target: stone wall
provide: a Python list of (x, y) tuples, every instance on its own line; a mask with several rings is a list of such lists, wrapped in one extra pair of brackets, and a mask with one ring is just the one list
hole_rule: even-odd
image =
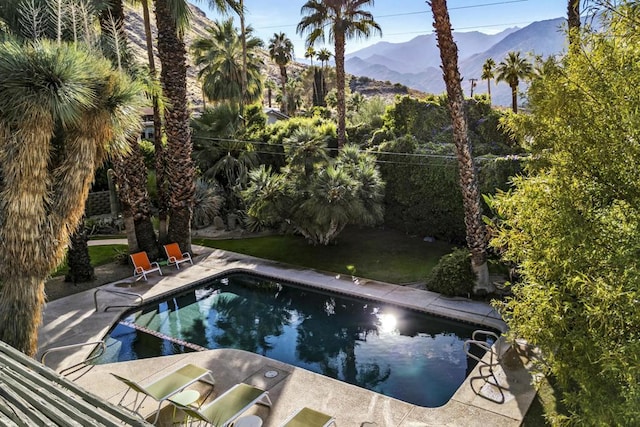
[(88, 217), (100, 215), (111, 214), (110, 201), (110, 196), (109, 191), (101, 191), (99, 192), (93, 192), (89, 193), (85, 210), (87, 218)]

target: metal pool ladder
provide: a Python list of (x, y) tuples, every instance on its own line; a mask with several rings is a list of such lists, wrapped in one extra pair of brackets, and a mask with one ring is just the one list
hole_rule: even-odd
[[(495, 339), (494, 344), (498, 342), (500, 338), (497, 334), (491, 331), (479, 330), (475, 330), (472, 334), (472, 338), (464, 342), (463, 348), (467, 356), (486, 366), (491, 367), (495, 366), (500, 362), (501, 356), (498, 350), (494, 352), (494, 345), (490, 345), (487, 341), (487, 338), (491, 337)], [(472, 353), (471, 350), (473, 346), (476, 346), (490, 354), (490, 358), (489, 363), (486, 362), (481, 358)], [(479, 339), (480, 335), (484, 336), (484, 340)]]

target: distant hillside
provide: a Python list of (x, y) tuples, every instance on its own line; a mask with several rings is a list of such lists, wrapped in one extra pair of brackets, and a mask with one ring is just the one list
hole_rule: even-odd
[[(134, 55), (142, 63), (147, 63), (146, 45), (142, 15), (142, 10), (140, 6), (132, 6), (129, 2), (125, 2), (125, 11), (126, 17), (125, 21), (126, 29)], [(380, 96), (391, 101), (397, 94), (405, 94), (422, 95), (417, 90), (405, 88), (401, 85), (384, 82), (388, 80), (398, 81), (394, 78), (377, 79), (384, 81), (366, 80), (355, 82), (351, 85), (352, 91), (359, 92), (366, 96)], [(206, 28), (213, 24), (197, 6), (190, 5), (193, 15), (190, 27), (186, 30), (185, 39), (188, 48), (195, 38), (207, 36)], [(203, 104), (200, 86), (196, 79), (197, 71), (193, 64), (192, 57), (188, 53), (187, 60), (188, 65), (187, 74), (187, 88), (190, 108), (202, 108)], [(269, 57), (264, 50), (262, 53), (265, 66), (263, 70), (263, 75), (279, 84), (280, 78), (279, 68)], [(288, 66), (289, 76), (294, 78), (302, 73), (309, 66), (295, 61)], [(151, 11), (152, 30), (155, 46), (157, 34), (155, 22), (155, 17)], [(156, 61), (156, 67), (161, 68), (156, 49), (155, 53)]]
[[(408, 42), (395, 44), (381, 42), (350, 54), (345, 64), (346, 71), (352, 74), (365, 76), (380, 80), (387, 80), (393, 83), (400, 83), (421, 91), (431, 93), (443, 93), (445, 88), (440, 69), (440, 59), (434, 34), (417, 37)], [(511, 51), (519, 51), (525, 55), (529, 53), (544, 56), (562, 53), (566, 48), (566, 38), (561, 29), (565, 18), (535, 22), (521, 29), (513, 28), (492, 36), (477, 32), (455, 32), (454, 37), (459, 49), (459, 67), (463, 80), (463, 89), (466, 95), (470, 94), (470, 78), (480, 79), (482, 66), (487, 58), (493, 58), (497, 64)], [(495, 105), (510, 105), (510, 89), (504, 81), (497, 85), (492, 82), (492, 97)], [(478, 81), (475, 90), (476, 94), (487, 93), (487, 81)]]

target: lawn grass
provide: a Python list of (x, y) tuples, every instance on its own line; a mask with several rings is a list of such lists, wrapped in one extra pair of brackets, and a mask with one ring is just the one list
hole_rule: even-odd
[(340, 234), (336, 243), (328, 246), (311, 246), (302, 236), (286, 235), (277, 235), (262, 237), (224, 240), (194, 239), (193, 243), (304, 267), (366, 278), (393, 283), (423, 282), (440, 257), (450, 252), (452, 248), (451, 244), (440, 242), (425, 242), (419, 237), (411, 237), (393, 230), (349, 228)]
[[(88, 248), (92, 266), (96, 267), (116, 261), (124, 254), (128, 254), (128, 245), (115, 244), (113, 245), (89, 246)], [(66, 259), (55, 271), (52, 275), (54, 277), (67, 274), (68, 268)]]

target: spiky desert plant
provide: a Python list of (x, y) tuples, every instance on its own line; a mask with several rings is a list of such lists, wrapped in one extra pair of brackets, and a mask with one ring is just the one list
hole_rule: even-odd
[(81, 221), (88, 192), (97, 166), (101, 164), (110, 148), (126, 146), (125, 140), (128, 135), (139, 130), (136, 99), (140, 89), (125, 76), (113, 70), (107, 61), (96, 57), (77, 46), (41, 42), (26, 46), (7, 42), (0, 45), (0, 168), (2, 175), (0, 186), (0, 240), (4, 244), (0, 256), (0, 339), (29, 355), (35, 354), (37, 347), (37, 335), (44, 299), (44, 282), (49, 273), (63, 260), (69, 236)]

